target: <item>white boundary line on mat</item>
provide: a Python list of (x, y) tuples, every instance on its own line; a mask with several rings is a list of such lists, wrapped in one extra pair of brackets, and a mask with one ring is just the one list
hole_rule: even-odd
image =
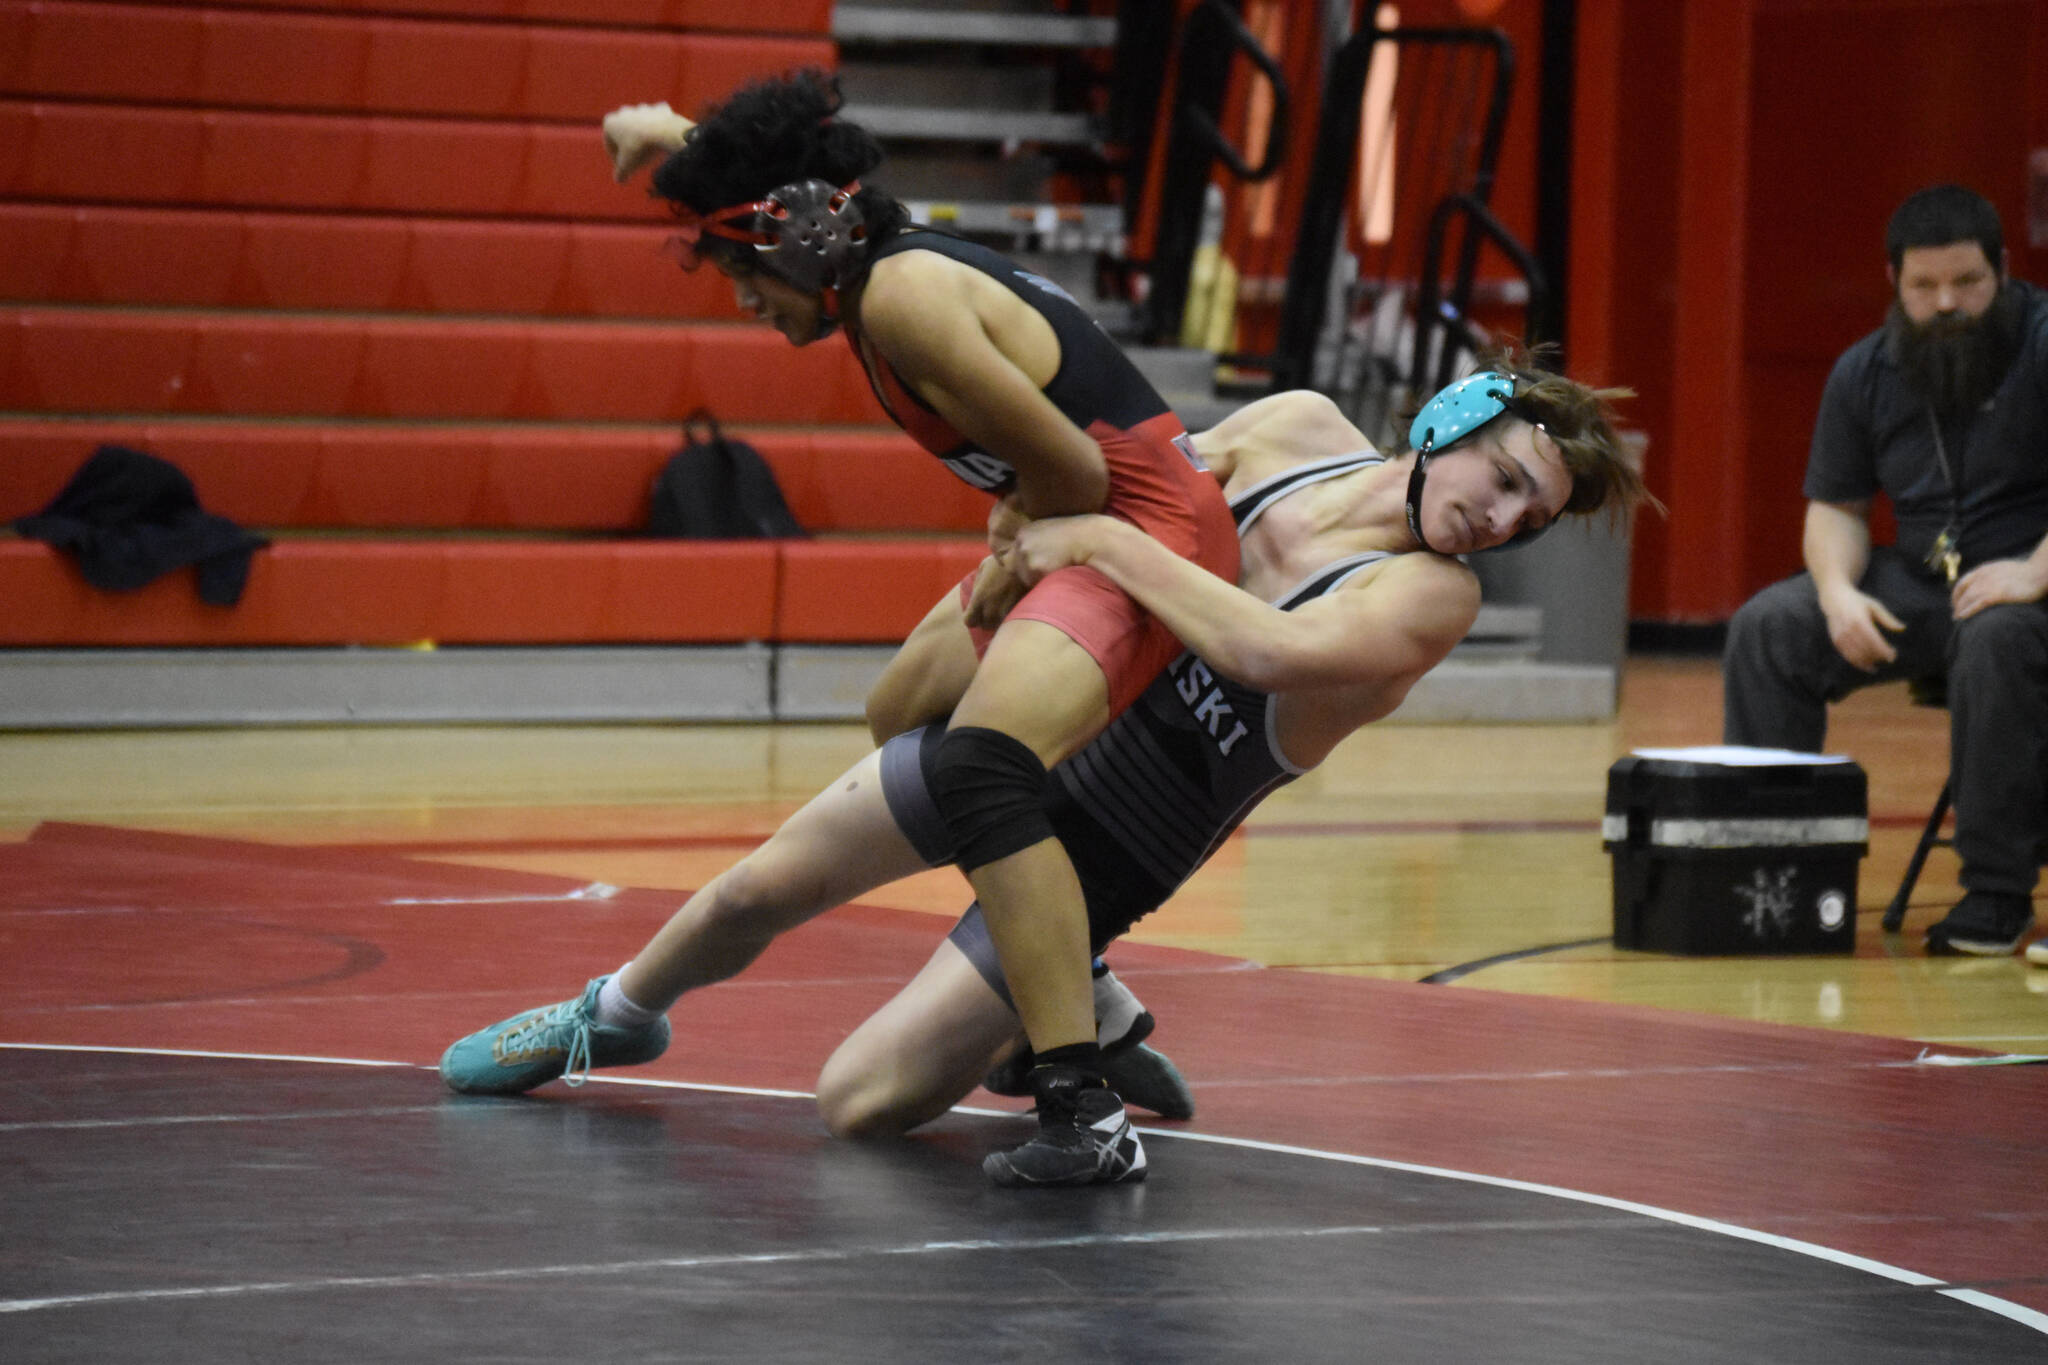
[[(2048, 1335), (2048, 1315), (1976, 1289), (1953, 1287), (1936, 1278), (1826, 1246), (1643, 1203), (1557, 1186), (1415, 1163), (1221, 1135), (1141, 1128), (1146, 1135), (1409, 1173), (1535, 1194), (1632, 1214), (1798, 1254), (1940, 1294)], [(88, 1304), (337, 1288), (417, 1284), (439, 1279), (464, 1280), (593, 1273), (642, 1268), (642, 1262), (613, 1266), (539, 1267), (501, 1271), (454, 1272), (444, 1276), (398, 1276), (97, 1293), (38, 1299), (0, 1299), (0, 1314)], [(343, 1066), (425, 1069), (417, 1064), (385, 1060), (224, 1051), (0, 1042), (0, 1050), (100, 1053), (306, 1063)], [(599, 1084), (674, 1089), (778, 1098), (815, 1098), (810, 1092), (611, 1076), (592, 1076)], [(644, 1263), (646, 1267), (847, 1257), (845, 1251), (758, 1256), (691, 1258)], [(899, 1254), (918, 1251), (1001, 1249), (1000, 1243), (945, 1242), (866, 1249), (866, 1254)], [(1015, 1117), (1011, 1112), (957, 1105), (954, 1112), (980, 1116)], [(1142, 1234), (1111, 1240), (1139, 1242), (1162, 1239)], [(1046, 1245), (1072, 1245), (1072, 1238), (1047, 1240)], [(1296, 1230), (1301, 1231), (1368, 1231), (1372, 1229)]]

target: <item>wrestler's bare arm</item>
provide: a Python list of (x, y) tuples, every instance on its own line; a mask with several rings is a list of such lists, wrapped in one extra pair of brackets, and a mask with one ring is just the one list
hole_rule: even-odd
[(1063, 414), (1042, 390), (1056, 372), (1061, 354), (1049, 324), (984, 276), (934, 252), (908, 251), (885, 258), (875, 266), (860, 302), (860, 331), (905, 382), (951, 426), (1017, 471), (1016, 503), (1026, 515), (1041, 517), (1099, 510), (1108, 496), (1108, 468), (1098, 443)]

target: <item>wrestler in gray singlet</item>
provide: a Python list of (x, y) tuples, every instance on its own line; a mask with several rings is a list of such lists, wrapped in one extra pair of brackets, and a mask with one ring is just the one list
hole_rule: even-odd
[[(1054, 829), (1069, 852), (1086, 898), (1095, 953), (1168, 899), (1212, 854), (1261, 799), (1305, 771), (1287, 761), (1276, 742), (1271, 695), (1223, 677), (1192, 652), (1185, 652), (1086, 748), (1051, 771), (1045, 802)], [(935, 867), (951, 862), (949, 836), (930, 794), (929, 772), (943, 729), (931, 727), (896, 736), (882, 751), (882, 786), (892, 814), (915, 849)], [(1372, 467), (1383, 461), (1375, 452), (1359, 452), (1303, 464), (1262, 481), (1230, 500), (1240, 537), (1277, 501), (1303, 487)], [(1336, 589), (1389, 552), (1372, 551), (1335, 560), (1274, 601), (1284, 611)], [(1004, 999), (1009, 999), (978, 903), (970, 907), (949, 936)]]

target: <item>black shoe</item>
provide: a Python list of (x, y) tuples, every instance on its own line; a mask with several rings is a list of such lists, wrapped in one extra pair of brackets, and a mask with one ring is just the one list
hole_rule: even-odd
[(1103, 1069), (1108, 1085), (1128, 1103), (1167, 1119), (1184, 1120), (1194, 1117), (1195, 1107), (1191, 1089), (1171, 1059), (1148, 1045), (1139, 1044), (1103, 1054)]
[(984, 1160), (984, 1171), (994, 1183), (1007, 1188), (1069, 1186), (1142, 1181), (1147, 1172), (1144, 1150), (1117, 1094), (1092, 1076), (1070, 1067), (1045, 1066), (1035, 1069), (1032, 1080), (1038, 1099), (1039, 1132), (1028, 1142), (1008, 1152), (994, 1153)]
[[(1126, 1102), (1168, 1119), (1183, 1120), (1194, 1116), (1194, 1102), (1191, 1089), (1170, 1058), (1143, 1043), (1155, 1029), (1155, 1018), (1104, 964), (1098, 963), (1094, 972), (1093, 989), (1098, 1028), (1098, 1042), (1104, 1054), (1104, 1071), (1109, 1084)], [(1028, 1046), (989, 1070), (982, 1086), (992, 1093), (1013, 1098), (1032, 1095), (1030, 1076), (1036, 1059)]]
[(1926, 931), (1926, 945), (1929, 955), (1965, 955), (1989, 957), (2013, 955), (2032, 927), (2034, 919), (2030, 897), (1970, 890), (1942, 919)]
[(1027, 1044), (1006, 1060), (993, 1066), (982, 1081), (983, 1088), (994, 1094), (1007, 1097), (1025, 1097), (1031, 1095), (1030, 1074), (1035, 1065), (1035, 1054)]
[[(1170, 1058), (1142, 1042), (1103, 1050), (1103, 1068), (1108, 1084), (1128, 1104), (1173, 1121), (1193, 1118), (1195, 1106), (1191, 1088)], [(1030, 1076), (1036, 1060), (1028, 1046), (988, 1071), (982, 1086), (994, 1094), (1010, 1097), (1032, 1096)]]

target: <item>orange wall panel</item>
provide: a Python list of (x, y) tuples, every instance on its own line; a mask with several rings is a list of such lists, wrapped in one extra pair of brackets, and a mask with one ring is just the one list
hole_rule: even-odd
[(241, 254), (232, 292), (218, 302), (230, 306), (380, 310), (399, 306), (408, 280), (413, 232), (404, 220), (353, 220), (341, 225), (329, 216), (261, 215), (235, 215), (241, 226)]
[(783, 576), (775, 624), (775, 639), (821, 643), (892, 642), (901, 641), (935, 603), (981, 561), (986, 549), (979, 540), (946, 543), (788, 543), (783, 546)]
[(618, 570), (618, 592), (609, 609), (608, 629), (612, 638), (653, 642), (736, 643), (774, 638), (775, 601), (779, 590), (781, 543), (763, 542), (642, 542), (611, 547)]
[(513, 116), (522, 112), (522, 86), (532, 41), (530, 31), (510, 26), (459, 25), (380, 19), (369, 23), (361, 104), (376, 111), (421, 110), (491, 117)]

